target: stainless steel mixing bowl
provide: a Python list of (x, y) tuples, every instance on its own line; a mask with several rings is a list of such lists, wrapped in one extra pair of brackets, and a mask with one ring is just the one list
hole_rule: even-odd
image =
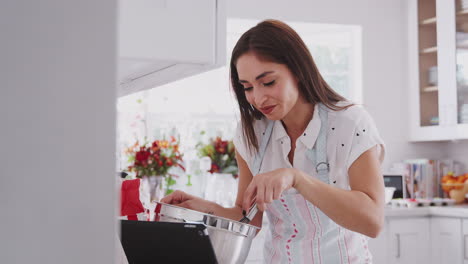
[(196, 211), (168, 204), (158, 202), (155, 211), (155, 220), (163, 222), (191, 222), (202, 223), (206, 225), (217, 259), (220, 264), (231, 264), (244, 263), (248, 255), (252, 241), (259, 229), (258, 227), (221, 217), (203, 213)]

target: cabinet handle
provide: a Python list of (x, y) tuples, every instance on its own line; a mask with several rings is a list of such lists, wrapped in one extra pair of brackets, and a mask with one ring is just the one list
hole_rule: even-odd
[(395, 234), (396, 236), (397, 247), (396, 258), (400, 258), (400, 234)]
[(468, 234), (465, 234), (464, 237), (464, 259), (467, 260), (468, 260), (468, 255), (466, 254), (468, 254), (467, 250), (468, 242), (467, 243)]

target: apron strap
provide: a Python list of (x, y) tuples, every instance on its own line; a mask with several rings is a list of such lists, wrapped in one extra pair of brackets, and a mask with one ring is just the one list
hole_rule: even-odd
[(267, 128), (266, 129), (263, 133), (263, 135), (261, 141), (260, 149), (259, 150), (255, 156), (254, 160), (253, 169), (252, 174), (253, 172), (253, 176), (257, 175), (260, 171), (261, 166), (268, 143), (271, 137), (272, 132), (273, 128), (274, 122), (273, 120), (268, 120)]
[(329, 183), (329, 179), (328, 175), (329, 169), (329, 164), (327, 160), (327, 144), (328, 116), (328, 112), (324, 108), (323, 104), (320, 103), (318, 108), (319, 110), (319, 114), (321, 121), (321, 126), (317, 140), (312, 150), (314, 153), (316, 163), (316, 171), (320, 180), (326, 183)]
[[(320, 180), (328, 184), (329, 184), (329, 179), (328, 175), (329, 169), (329, 164), (327, 160), (327, 147), (328, 113), (325, 109), (323, 104), (319, 102), (319, 114), (321, 121), (321, 125), (318, 137), (314, 146), (310, 151), (310, 155), (311, 154), (315, 161), (316, 167), (316, 171)], [(252, 172), (254, 176), (259, 173), (266, 149), (272, 133), (274, 122), (273, 120), (269, 120), (266, 129), (263, 134), (259, 151), (257, 153), (254, 159), (253, 170)]]

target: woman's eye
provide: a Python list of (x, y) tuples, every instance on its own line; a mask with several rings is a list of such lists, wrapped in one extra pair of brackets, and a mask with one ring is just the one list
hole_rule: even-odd
[(253, 87), (244, 87), (244, 91), (248, 91), (252, 90)]
[(264, 86), (270, 86), (274, 84), (275, 82), (275, 80), (272, 81), (267, 83), (263, 83)]

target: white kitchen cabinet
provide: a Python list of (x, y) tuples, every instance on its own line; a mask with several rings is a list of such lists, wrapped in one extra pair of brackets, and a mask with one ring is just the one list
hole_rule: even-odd
[(122, 96), (161, 85), (225, 65), (226, 59), (226, 27), (225, 0), (119, 0), (119, 48), (119, 81), (118, 96)]
[(430, 247), (429, 222), (429, 218), (409, 218), (405, 219), (391, 219), (389, 222), (388, 238), (387, 255), (387, 263), (396, 264), (425, 263), (429, 263), (430, 259), (428, 254)]
[(436, 217), (431, 218), (431, 244), (432, 242), (431, 251), (431, 258), (432, 264), (441, 264), (445, 263), (458, 264), (463, 264), (462, 249), (462, 220), (458, 218)]
[(463, 246), (463, 258), (464, 264), (468, 264), (468, 219), (464, 219), (462, 220), (463, 238), (463, 242), (462, 240)]
[(421, 141), (467, 139), (468, 135), (468, 7), (462, 8), (462, 0), (409, 0), (408, 5), (408, 31), (409, 87), (410, 121), (409, 125), (411, 141)]

